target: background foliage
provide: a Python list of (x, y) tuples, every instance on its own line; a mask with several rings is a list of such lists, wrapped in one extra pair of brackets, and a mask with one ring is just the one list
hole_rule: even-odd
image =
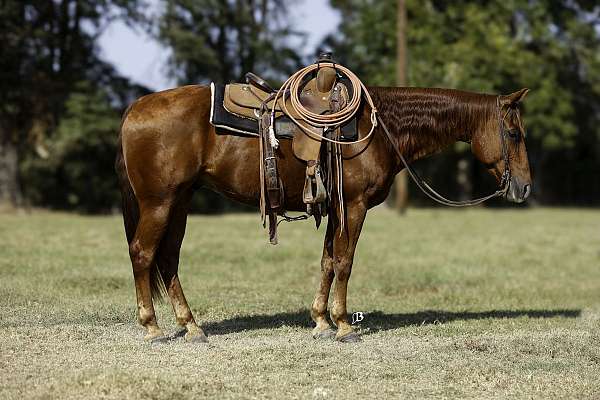
[[(148, 5), (145, 0), (8, 0), (0, 4), (0, 180), (0, 202), (102, 213), (118, 207), (118, 195), (112, 166), (120, 116), (126, 105), (149, 90), (129, 82), (99, 57), (97, 39), (112, 21), (119, 20), (152, 33), (170, 53), (169, 72), (180, 84), (237, 81), (250, 69), (277, 82), (313, 59), (301, 56), (303, 34), (288, 16), (290, 0), (197, 0), (163, 0), (160, 18), (145, 18), (143, 11)], [(533, 89), (524, 104), (528, 148), (534, 176), (534, 202), (549, 204), (599, 205), (600, 189), (600, 8), (595, 1), (483, 0), (473, 1), (407, 0), (408, 16), (409, 85), (445, 87), (504, 94), (526, 86)], [(334, 50), (335, 56), (371, 85), (394, 85), (396, 54), (396, 0), (331, 0), (329, 4), (341, 13), (341, 23), (320, 47)], [(491, 184), (472, 160), (467, 147), (458, 146), (419, 165), (441, 190), (453, 196), (470, 196), (489, 189)], [(210, 192), (202, 192), (197, 199), (197, 211), (226, 211), (234, 207)], [(468, 183), (459, 182), (456, 169), (459, 161), (468, 166)], [(418, 194), (414, 189), (410, 196), (418, 202)]]
[(115, 152), (116, 135), (121, 112), (128, 103), (148, 90), (137, 86), (117, 74), (113, 67), (100, 59), (97, 42), (99, 36), (112, 21), (120, 19), (136, 25), (142, 22), (141, 11), (144, 1), (102, 0), (36, 0), (32, 1), (3, 1), (0, 6), (0, 72), (0, 199), (0, 203), (29, 204), (49, 207), (93, 211), (106, 211), (117, 204), (116, 183), (112, 166)]

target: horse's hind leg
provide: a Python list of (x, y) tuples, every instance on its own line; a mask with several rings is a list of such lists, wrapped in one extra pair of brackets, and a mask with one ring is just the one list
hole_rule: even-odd
[(203, 342), (208, 341), (204, 333), (195, 321), (182, 289), (178, 275), (178, 269), (181, 245), (184, 237), (189, 206), (192, 194), (192, 190), (188, 189), (173, 206), (170, 219), (166, 233), (160, 245), (156, 259), (164, 281), (176, 318), (177, 323), (183, 328), (176, 336), (185, 335), (186, 341)]
[(321, 264), (321, 279), (311, 309), (311, 316), (316, 325), (312, 332), (314, 339), (322, 339), (334, 337), (335, 332), (331, 327), (327, 319), (326, 314), (331, 285), (334, 277), (333, 254), (333, 235), (335, 222), (332, 214), (328, 219)]
[(140, 219), (134, 236), (129, 248), (133, 269), (137, 300), (139, 323), (147, 329), (147, 334), (144, 339), (151, 341), (158, 341), (166, 339), (162, 331), (158, 326), (152, 299), (152, 287), (157, 287), (160, 277), (151, 275), (151, 270), (155, 265), (155, 254), (167, 225), (172, 201), (164, 200), (157, 203), (140, 201)]

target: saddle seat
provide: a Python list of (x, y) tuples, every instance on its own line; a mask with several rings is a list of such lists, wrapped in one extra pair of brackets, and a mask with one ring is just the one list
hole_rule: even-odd
[[(228, 112), (240, 117), (259, 120), (265, 111), (271, 112), (276, 92), (268, 86), (264, 80), (249, 72), (246, 84), (230, 84), (225, 86), (224, 93), (223, 106)], [(336, 112), (334, 102), (341, 103), (342, 108), (349, 100), (348, 90), (345, 84), (338, 81), (337, 73), (333, 67), (323, 67), (318, 70), (314, 77), (305, 81), (300, 87), (299, 100), (303, 107), (317, 114), (324, 114)], [(293, 131), (305, 129), (315, 132), (315, 128), (309, 127), (303, 120), (291, 104), (289, 96), (285, 97), (285, 108), (284, 103), (284, 96), (279, 96), (275, 105), (275, 131), (281, 135), (292, 132), (294, 154), (299, 158), (308, 162), (318, 160), (321, 146), (321, 140), (307, 134), (295, 135)], [(341, 130), (342, 137), (345, 130)], [(322, 135), (322, 130), (317, 134)]]
[[(273, 108), (273, 92), (268, 92), (249, 83), (245, 84), (229, 84), (225, 86), (224, 99), (224, 106), (227, 111), (239, 116), (258, 120), (263, 103), (271, 98), (266, 104), (269, 111)], [(325, 92), (320, 92), (317, 87), (317, 78), (313, 78), (305, 84), (301, 91), (299, 98), (302, 105), (313, 112), (320, 114), (330, 111), (330, 101), (331, 93), (334, 88)], [(300, 117), (292, 106), (289, 97), (286, 97), (286, 104), (288, 116), (296, 120), (300, 120)], [(284, 115), (283, 98), (279, 97), (275, 106), (275, 117), (278, 118)]]

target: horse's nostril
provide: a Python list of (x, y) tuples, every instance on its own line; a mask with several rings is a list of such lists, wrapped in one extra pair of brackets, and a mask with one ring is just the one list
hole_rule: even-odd
[(525, 184), (524, 187), (523, 199), (527, 199), (531, 192), (531, 185), (529, 184)]

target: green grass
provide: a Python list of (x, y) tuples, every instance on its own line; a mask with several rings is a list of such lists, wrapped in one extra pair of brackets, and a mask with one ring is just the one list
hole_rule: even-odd
[[(42, 212), (29, 215), (0, 215), (0, 398), (145, 398), (161, 399), (184, 398), (402, 398), (600, 398), (600, 211), (576, 209), (492, 210), (411, 210), (404, 219), (381, 207), (369, 213), (358, 248), (349, 291), (349, 312), (362, 311), (366, 315), (360, 326), (364, 342), (350, 345), (311, 339), (308, 308), (317, 285), (323, 229), (316, 233), (310, 223), (282, 224), (279, 246), (269, 246), (256, 214), (190, 218), (182, 255), (180, 279), (193, 310), (210, 338), (209, 346), (175, 341), (165, 345), (151, 345), (142, 341), (143, 331), (136, 323), (134, 286), (120, 217), (88, 217)], [(169, 333), (176, 329), (170, 306), (165, 302), (157, 307), (159, 322)]]

